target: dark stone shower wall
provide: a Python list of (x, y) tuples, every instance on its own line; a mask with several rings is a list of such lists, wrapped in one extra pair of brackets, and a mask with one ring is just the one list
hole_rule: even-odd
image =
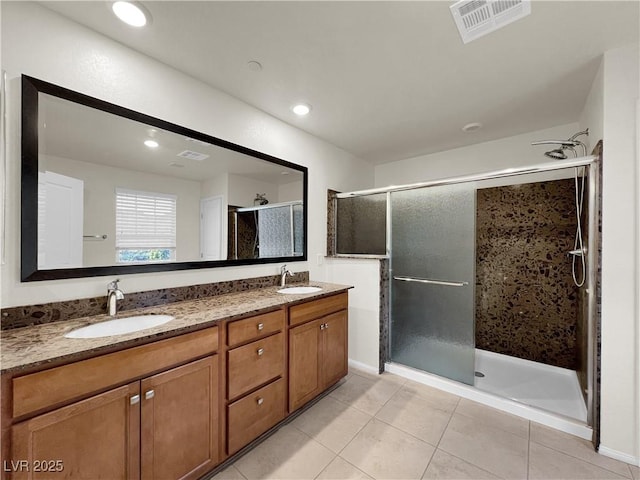
[(476, 244), (476, 347), (495, 352), (575, 370), (579, 368), (577, 341), (578, 294), (571, 277), (571, 260), (566, 253), (572, 249), (576, 227), (573, 179), (481, 189), (477, 190)]

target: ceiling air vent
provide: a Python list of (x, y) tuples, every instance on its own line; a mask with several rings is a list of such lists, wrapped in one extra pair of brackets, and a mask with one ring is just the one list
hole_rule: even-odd
[(181, 152), (176, 156), (192, 160), (201, 161), (209, 157), (209, 155), (189, 150), (186, 150)]
[(465, 44), (500, 28), (521, 18), (530, 14), (531, 10), (530, 0), (460, 0), (450, 7), (455, 22), (460, 32), (462, 39)]

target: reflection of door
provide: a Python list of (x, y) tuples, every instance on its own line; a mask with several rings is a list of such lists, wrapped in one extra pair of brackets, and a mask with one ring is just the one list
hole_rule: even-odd
[(221, 260), (226, 258), (223, 254), (223, 196), (214, 196), (202, 199), (200, 205), (201, 229), (200, 258), (203, 260)]
[(83, 245), (83, 181), (78, 179), (47, 171), (39, 174), (38, 235), (38, 269), (48, 269), (82, 267)]

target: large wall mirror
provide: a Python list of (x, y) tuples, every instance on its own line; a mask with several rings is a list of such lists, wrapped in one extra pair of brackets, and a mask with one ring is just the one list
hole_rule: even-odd
[(307, 168), (30, 77), (22, 76), (22, 281), (42, 280), (307, 260)]

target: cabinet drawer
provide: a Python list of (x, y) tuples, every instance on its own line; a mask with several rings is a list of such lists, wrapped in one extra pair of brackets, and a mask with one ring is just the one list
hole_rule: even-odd
[(233, 454), (266, 431), (285, 417), (285, 379), (280, 379), (235, 402), (228, 406), (228, 453)]
[(284, 332), (274, 335), (228, 351), (228, 398), (233, 399), (246, 392), (268, 381), (284, 374), (285, 359), (284, 338)]
[(274, 333), (282, 330), (285, 322), (285, 312), (281, 310), (276, 311), (228, 323), (228, 329), (227, 342), (229, 346), (234, 346), (268, 334)]
[(114, 385), (120, 384), (156, 371), (165, 369), (218, 350), (218, 326), (194, 332), (113, 353), (107, 354), (19, 377), (13, 378), (13, 417), (17, 417), (52, 406), (58, 405)]
[(348, 308), (348, 293), (344, 292), (339, 294), (313, 301), (297, 305), (290, 307), (289, 314), (289, 321), (290, 325), (295, 325), (339, 311)]

